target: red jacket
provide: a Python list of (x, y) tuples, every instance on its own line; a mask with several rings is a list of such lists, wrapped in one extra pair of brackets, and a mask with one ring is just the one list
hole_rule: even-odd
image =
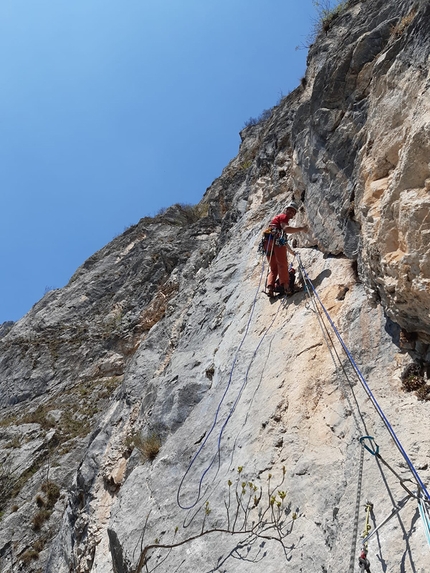
[(282, 213), (277, 215), (271, 220), (270, 226), (274, 227), (278, 229), (282, 229), (281, 225), (288, 225), (290, 220), (292, 217), (284, 213)]

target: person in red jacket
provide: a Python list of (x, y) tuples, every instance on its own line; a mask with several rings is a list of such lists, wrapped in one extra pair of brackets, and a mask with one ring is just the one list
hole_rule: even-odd
[(294, 218), (298, 210), (298, 206), (295, 202), (291, 202), (282, 213), (275, 216), (270, 223), (269, 227), (264, 234), (263, 247), (269, 263), (270, 270), (267, 281), (267, 293), (270, 298), (274, 296), (276, 279), (278, 279), (280, 287), (280, 294), (288, 293), (289, 289), (289, 274), (287, 254), (287, 249), (292, 255), (296, 254), (290, 249), (284, 236), (286, 234), (296, 233), (309, 230), (307, 226), (297, 227), (293, 227), (289, 225), (290, 220)]

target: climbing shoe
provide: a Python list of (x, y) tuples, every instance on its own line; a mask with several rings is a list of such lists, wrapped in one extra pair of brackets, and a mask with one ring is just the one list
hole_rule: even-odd
[(268, 288), (267, 286), (267, 290), (266, 294), (267, 294), (269, 298), (273, 298), (275, 295), (274, 288), (271, 286), (269, 286)]
[(274, 290), (278, 295), (282, 296), (286, 294), (286, 293), (285, 289), (283, 285), (277, 285)]

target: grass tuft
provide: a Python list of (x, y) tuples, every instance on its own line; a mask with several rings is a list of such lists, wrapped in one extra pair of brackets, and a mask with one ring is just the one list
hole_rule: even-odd
[(137, 448), (145, 460), (152, 461), (156, 458), (161, 448), (161, 437), (155, 432), (143, 437), (141, 434), (136, 434), (133, 439), (134, 446)]
[(51, 510), (55, 505), (57, 501), (60, 496), (60, 489), (58, 485), (54, 482), (48, 480), (42, 483), (41, 490), (47, 495), (46, 507)]
[(28, 565), (32, 560), (36, 560), (40, 557), (38, 551), (33, 548), (30, 549), (28, 549), (21, 555), (20, 560), (22, 562), (26, 565)]
[(33, 530), (36, 531), (40, 531), (40, 530), (45, 522), (49, 520), (51, 513), (51, 511), (46, 509), (40, 509), (33, 517), (31, 521), (31, 525)]
[(394, 26), (393, 26), (391, 31), (392, 35), (396, 37), (400, 37), (404, 33), (406, 29), (412, 22), (415, 18), (416, 14), (416, 9), (413, 9), (409, 14), (405, 16)]

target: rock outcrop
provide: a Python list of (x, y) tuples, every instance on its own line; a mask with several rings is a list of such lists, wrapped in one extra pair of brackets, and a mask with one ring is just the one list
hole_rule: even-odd
[[(428, 382), (430, 331), (430, 198), (429, 4), (423, 0), (350, 1), (327, 19), (309, 52), (307, 73), (300, 86), (273, 109), (269, 118), (242, 131), (240, 151), (195, 206), (175, 205), (156, 217), (143, 219), (86, 261), (65, 288), (48, 292), (20, 322), (0, 325), (0, 572), (93, 573), (160, 571), (278, 572), (282, 570), (338, 573), (358, 571), (359, 539), (368, 518), (375, 533), (367, 545), (372, 573), (388, 571), (427, 573), (430, 555), (415, 496), (430, 483), (430, 387)], [(308, 233), (294, 236), (295, 264), (299, 285), (310, 279), (313, 285), (272, 303), (263, 294), (267, 265), (257, 246), (266, 223), (293, 198), (302, 205), (295, 224), (308, 223)], [(351, 353), (345, 356), (333, 325)], [(355, 364), (365, 379), (368, 389), (357, 376)]]

